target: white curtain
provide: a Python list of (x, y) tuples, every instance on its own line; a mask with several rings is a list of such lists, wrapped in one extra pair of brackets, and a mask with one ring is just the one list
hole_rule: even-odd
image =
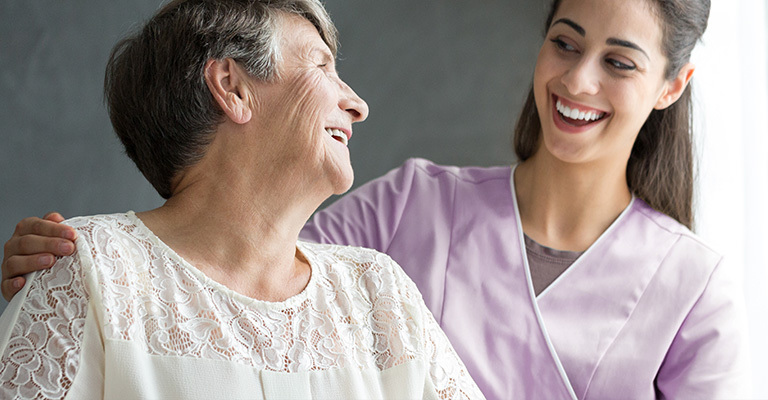
[(743, 284), (743, 292), (747, 307), (747, 327), (750, 337), (752, 376), (755, 398), (768, 400), (768, 261), (768, 154), (768, 13), (765, 0), (743, 0), (731, 1), (715, 0), (712, 4), (709, 26), (702, 43), (692, 56), (697, 69), (694, 75), (695, 125), (698, 148), (699, 189), (697, 199), (697, 231), (704, 240), (725, 256), (737, 280)]

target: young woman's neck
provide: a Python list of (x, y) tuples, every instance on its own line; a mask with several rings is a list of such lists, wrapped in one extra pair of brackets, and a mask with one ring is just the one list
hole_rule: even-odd
[(625, 174), (625, 165), (609, 165), (601, 163), (570, 164), (541, 152), (520, 164), (516, 169), (514, 180), (523, 229), (527, 235), (540, 244), (560, 250), (581, 251), (585, 250), (602, 234), (630, 203), (632, 196), (627, 186)]

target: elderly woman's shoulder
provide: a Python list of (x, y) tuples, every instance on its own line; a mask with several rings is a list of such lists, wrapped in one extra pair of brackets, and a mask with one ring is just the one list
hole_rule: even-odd
[(114, 257), (126, 256), (138, 249), (144, 249), (147, 244), (155, 244), (157, 241), (153, 234), (147, 229), (133, 212), (129, 211), (125, 213), (104, 214), (96, 215), (75, 217), (62, 222), (76, 229), (78, 236), (76, 243), (76, 251), (80, 253), (80, 258), (90, 256), (107, 251), (112, 252)]
[(118, 226), (132, 220), (131, 216), (134, 212), (130, 211), (129, 212), (123, 213), (102, 214), (86, 216), (79, 216), (70, 218), (61, 223), (71, 226), (77, 230), (86, 230), (98, 226)]
[(412, 286), (417, 293), (419, 293), (412, 281), (406, 274), (397, 262), (387, 255), (376, 250), (362, 247), (332, 244), (322, 244), (299, 241), (297, 246), (321, 275), (336, 276), (342, 276), (357, 281), (374, 281), (378, 284), (393, 285), (393, 287)]
[(299, 241), (297, 244), (300, 250), (312, 261), (319, 261), (324, 263), (339, 264), (345, 264), (369, 267), (374, 266), (381, 268), (389, 269), (398, 264), (389, 256), (373, 249), (363, 247), (333, 244), (323, 244), (304, 241)]
[(71, 255), (60, 257), (52, 268), (34, 272), (37, 274), (33, 279), (38, 288), (55, 291), (60, 287), (72, 287), (73, 292), (67, 295), (71, 297), (87, 298), (87, 292), (84, 288), (89, 274), (97, 269), (94, 259), (98, 253), (102, 253), (108, 248), (112, 248), (113, 258), (128, 256), (130, 251), (125, 251), (118, 246), (111, 246), (119, 235), (114, 233), (131, 224), (128, 213), (73, 217), (62, 223), (71, 226), (77, 231), (78, 235), (75, 252)]
[(73, 217), (64, 221), (63, 223), (72, 227), (78, 232), (78, 237), (88, 242), (92, 241), (95, 235), (104, 234), (107, 236), (118, 233), (127, 233), (134, 232), (140, 223), (138, 219), (132, 211), (124, 213), (102, 214), (97, 215)]

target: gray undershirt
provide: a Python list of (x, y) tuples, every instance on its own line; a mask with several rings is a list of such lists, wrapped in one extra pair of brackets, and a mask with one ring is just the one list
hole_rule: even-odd
[(530, 238), (526, 235), (524, 235), (527, 256), (533, 285), (536, 297), (544, 290), (568, 268), (583, 252), (557, 250), (541, 245)]

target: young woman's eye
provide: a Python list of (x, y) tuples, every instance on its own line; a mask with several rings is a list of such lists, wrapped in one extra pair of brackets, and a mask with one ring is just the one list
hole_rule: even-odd
[(577, 49), (573, 46), (558, 38), (554, 38), (549, 40), (553, 43), (554, 43), (557, 48), (563, 51), (568, 52), (573, 52)]
[(632, 70), (636, 69), (636, 66), (619, 61), (615, 59), (609, 58), (605, 60), (610, 66), (616, 69), (626, 71)]

